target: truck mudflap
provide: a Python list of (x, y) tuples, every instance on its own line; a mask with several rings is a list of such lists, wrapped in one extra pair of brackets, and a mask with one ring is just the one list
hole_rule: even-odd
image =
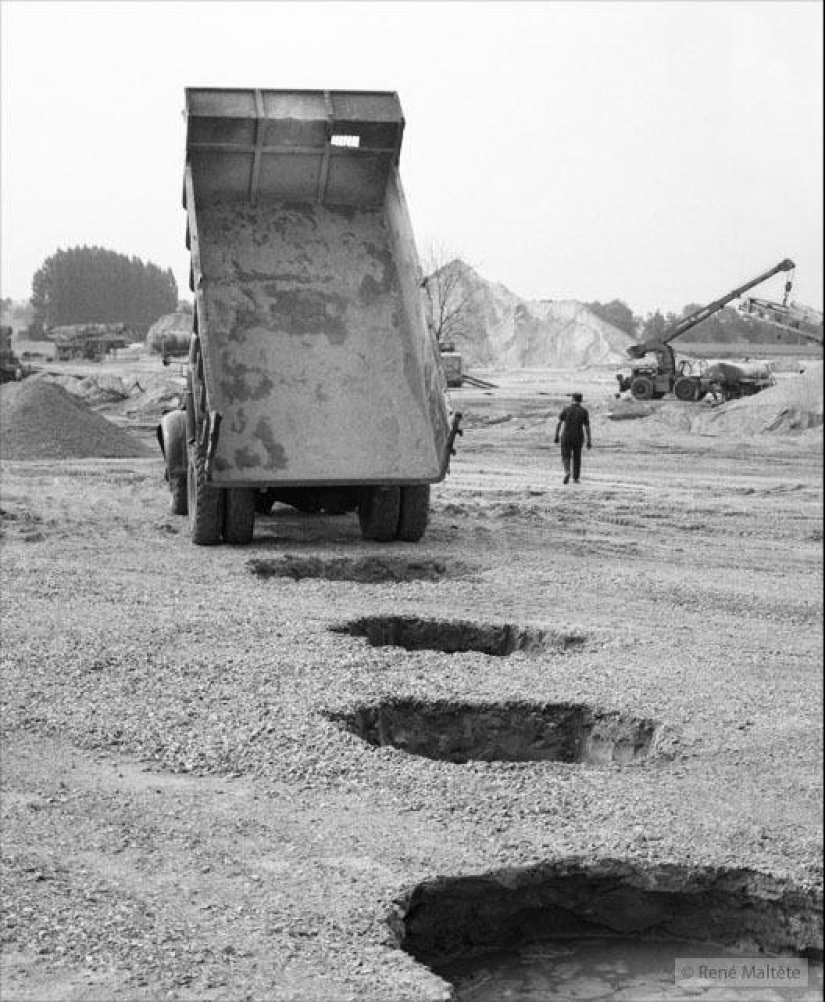
[(161, 450), (164, 456), (166, 469), (165, 476), (170, 483), (175, 477), (186, 476), (188, 463), (187, 451), (186, 415), (184, 410), (178, 409), (164, 413), (157, 428), (156, 433)]
[(221, 415), (220, 432), (208, 457), (211, 480), (218, 487), (341, 484), (433, 483), (445, 477), (453, 444), (443, 369), (435, 337), (427, 328), (419, 287), (421, 273), (397, 165), (404, 122), (396, 95), (389, 93), (189, 90), (187, 94), (187, 158), (185, 200), (197, 329), (202, 348), (205, 413)]
[(445, 447), (439, 479), (443, 479), (448, 473), (451, 459), (456, 453), (454, 445), (457, 436), (463, 436), (463, 431), (460, 427), (462, 416), (462, 412), (456, 412), (453, 416), (449, 433)]

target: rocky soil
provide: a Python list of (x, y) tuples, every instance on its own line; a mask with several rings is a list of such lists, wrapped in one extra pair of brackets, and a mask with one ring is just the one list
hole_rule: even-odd
[[(633, 869), (742, 867), (808, 891), (821, 887), (822, 429), (694, 434), (676, 421), (608, 420), (612, 372), (500, 375), (497, 390), (455, 390), (452, 402), (467, 418), (449, 479), (434, 489), (431, 527), (422, 544), (383, 546), (361, 540), (355, 516), (306, 516), (280, 506), (259, 520), (251, 547), (193, 548), (184, 520), (171, 515), (159, 451), (143, 457), (8, 460), (2, 464), (3, 808), (3, 1002), (182, 1000), (432, 1000), (448, 998), (449, 986), (398, 946), (398, 905), (419, 882), (524, 866), (613, 865)], [(389, 700), (471, 704), (568, 704), (656, 723), (657, 742), (639, 761), (446, 761), (363, 740), (339, 720)], [(378, 644), (341, 627), (366, 615), (459, 621), (582, 639), (574, 645), (545, 644), (502, 655)], [(552, 432), (565, 393), (581, 388), (594, 416), (594, 449), (585, 455), (583, 483), (565, 488)], [(109, 415), (152, 449), (151, 423), (111, 403)]]

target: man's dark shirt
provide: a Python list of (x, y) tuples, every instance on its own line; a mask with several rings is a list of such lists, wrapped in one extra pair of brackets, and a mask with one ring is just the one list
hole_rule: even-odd
[(581, 446), (584, 441), (584, 426), (589, 427), (589, 415), (587, 409), (575, 402), (563, 409), (558, 420), (564, 424), (560, 440), (565, 444), (573, 446)]

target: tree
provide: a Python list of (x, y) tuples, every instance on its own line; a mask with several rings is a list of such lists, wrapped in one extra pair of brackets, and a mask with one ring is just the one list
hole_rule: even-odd
[(88, 323), (125, 323), (142, 336), (158, 317), (174, 310), (178, 300), (177, 285), (171, 269), (163, 270), (154, 264), (98, 247), (59, 249), (45, 260), (33, 277), (31, 302), (34, 312), (33, 324), (47, 329), (58, 325)]
[(635, 337), (637, 326), (637, 320), (632, 311), (624, 302), (617, 298), (607, 303), (603, 304), (598, 301), (585, 304), (591, 311), (602, 319), (630, 335)]
[(658, 308), (656, 311), (647, 315), (642, 322), (639, 336), (641, 341), (647, 341), (661, 336), (669, 325), (667, 318)]
[(449, 254), (441, 244), (431, 242), (423, 258), (426, 275), (423, 282), (425, 307), (428, 323), (439, 345), (445, 346), (470, 335), (471, 331), (472, 294), (467, 278), (472, 269), (458, 257)]

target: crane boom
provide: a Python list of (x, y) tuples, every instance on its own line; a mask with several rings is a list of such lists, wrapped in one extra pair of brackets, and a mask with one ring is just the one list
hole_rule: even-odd
[(649, 352), (658, 355), (660, 370), (664, 372), (675, 372), (675, 354), (670, 346), (670, 342), (707, 319), (720, 310), (731, 301), (750, 289), (779, 273), (789, 271), (796, 267), (791, 259), (784, 259), (774, 267), (709, 304), (683, 318), (668, 328), (660, 335), (641, 343), (628, 346), (627, 353), (631, 358), (640, 358)]

